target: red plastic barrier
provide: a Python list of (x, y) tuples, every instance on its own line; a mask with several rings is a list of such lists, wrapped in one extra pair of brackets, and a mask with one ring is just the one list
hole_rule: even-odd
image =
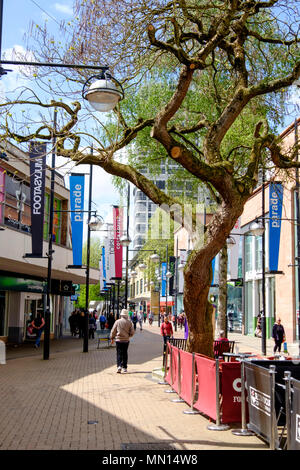
[(172, 388), (178, 393), (179, 392), (178, 381), (178, 363), (179, 349), (173, 346), (171, 346), (172, 352), (172, 369), (173, 381), (171, 384)]
[(241, 364), (237, 362), (224, 362), (221, 366), (222, 371), (220, 385), (221, 383), (221, 391), (223, 399), (222, 402), (222, 423), (241, 422)]
[(195, 355), (195, 361), (198, 384), (198, 397), (196, 403), (194, 404), (194, 408), (210, 417), (216, 421), (216, 365), (215, 360), (204, 357), (203, 356)]
[[(188, 404), (191, 405), (191, 398), (192, 378), (192, 374), (196, 372), (192, 370), (193, 358), (193, 354), (180, 350), (179, 355), (180, 353), (181, 373), (181, 378), (180, 382), (181, 388), (179, 396)], [(195, 393), (195, 385), (194, 386), (194, 391)], [(195, 380), (194, 383), (195, 384)]]

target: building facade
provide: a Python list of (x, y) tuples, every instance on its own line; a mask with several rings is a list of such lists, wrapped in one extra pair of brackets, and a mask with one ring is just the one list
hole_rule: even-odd
[[(48, 257), (47, 259), (50, 198), (50, 168), (46, 169), (46, 181), (45, 210), (43, 232), (43, 258), (25, 257), (32, 252), (31, 237), (30, 167), (28, 154), (7, 142), (0, 159), (0, 300), (0, 339), (6, 342), (19, 343), (29, 339), (28, 324), (34, 319), (38, 312), (44, 313), (47, 281)], [(68, 328), (68, 317), (70, 312), (74, 307), (71, 297), (75, 285), (85, 284), (85, 269), (67, 269), (72, 263), (71, 233), (69, 212), (69, 191), (65, 186), (63, 177), (56, 171), (54, 193), (53, 248), (54, 252), (52, 261), (50, 306), (51, 316), (51, 338), (58, 337), (62, 334), (64, 328)], [(98, 270), (90, 269), (90, 282), (95, 283), (99, 282)]]

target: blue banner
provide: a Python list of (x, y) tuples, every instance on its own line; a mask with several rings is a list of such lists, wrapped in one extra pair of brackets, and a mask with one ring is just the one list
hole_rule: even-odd
[(281, 226), (282, 209), (283, 195), (283, 187), (281, 183), (270, 183), (269, 190), (269, 216), (270, 220), (269, 227), (269, 271), (278, 271), (278, 262), (280, 242)]
[(84, 213), (83, 215), (84, 205), (84, 174), (70, 174), (70, 196), (71, 216), (72, 238), (73, 260), (74, 265), (82, 266), (82, 254), (83, 232), (83, 221)]
[(212, 280), (211, 285), (214, 285), (214, 281), (215, 269), (215, 257), (214, 257), (211, 263), (212, 263)]
[(167, 264), (168, 263), (164, 262), (162, 264), (162, 273), (161, 278), (162, 276), (161, 287), (162, 297), (165, 297), (166, 295), (166, 282), (167, 278), (166, 277), (167, 268)]

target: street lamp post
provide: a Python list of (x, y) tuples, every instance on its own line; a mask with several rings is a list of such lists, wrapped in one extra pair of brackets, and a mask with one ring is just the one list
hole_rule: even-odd
[[(87, 246), (86, 281), (86, 288), (85, 317), (85, 321), (84, 325), (85, 325), (83, 337), (83, 352), (88, 352), (88, 335), (89, 313), (89, 286), (90, 264), (90, 238), (91, 230), (90, 226), (91, 216), (92, 191), (92, 183), (93, 169), (93, 165), (90, 165), (89, 189), (89, 196), (88, 215), (88, 219), (87, 224), (88, 228), (87, 233)], [(91, 154), (94, 152), (91, 148)]]
[(265, 275), (265, 179), (264, 170), (263, 168), (262, 177), (262, 215), (261, 219), (262, 219), (261, 223), (254, 222), (250, 227), (250, 231), (256, 236), (262, 236), (262, 300), (261, 323), (261, 330), (262, 334), (261, 339), (262, 354), (266, 356), (266, 308)]
[[(0, 77), (7, 74), (8, 71), (2, 67), (3, 64), (14, 65), (29, 65), (37, 67), (48, 67), (78, 69), (95, 70), (99, 70), (100, 74), (91, 76), (85, 83), (82, 91), (82, 95), (97, 111), (104, 112), (112, 110), (120, 100), (124, 99), (124, 91), (121, 84), (110, 74), (108, 66), (92, 66), (76, 64), (42, 63), (38, 62), (10, 61), (2, 60), (2, 41), (3, 19), (3, 7), (4, 1), (0, 0)], [(45, 319), (44, 344), (44, 359), (49, 359), (50, 335), (50, 294), (51, 284), (52, 256), (53, 252), (52, 245), (54, 190), (55, 147), (56, 147), (55, 137), (53, 137), (53, 149), (52, 158), (51, 181), (50, 204), (49, 210), (50, 216), (49, 224), (48, 261), (47, 289)], [(88, 298), (89, 276), (89, 246), (87, 250), (86, 291), (86, 306), (84, 336), (84, 352), (88, 352)], [(56, 109), (55, 116), (54, 131), (56, 123)], [(90, 229), (88, 229), (88, 240), (90, 236)]]
[[(51, 168), (50, 198), (49, 224), (48, 239), (48, 251), (47, 255), (48, 257), (47, 280), (46, 306), (45, 313), (45, 326), (44, 333), (43, 356), (43, 360), (48, 360), (50, 351), (50, 320), (51, 316), (50, 309), (50, 301), (51, 283), (53, 252), (52, 244), (53, 242), (53, 226), (54, 204), (54, 199), (55, 169), (56, 145), (56, 140), (54, 136), (53, 139), (52, 157)], [(55, 130), (57, 119), (57, 113), (55, 108), (54, 113), (54, 118), (53, 125)]]

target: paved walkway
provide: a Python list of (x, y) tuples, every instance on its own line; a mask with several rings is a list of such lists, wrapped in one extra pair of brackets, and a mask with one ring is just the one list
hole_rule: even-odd
[[(15, 348), (7, 348), (6, 365), (0, 365), (0, 391), (1, 395), (0, 410), (0, 450), (129, 450), (138, 449), (171, 450), (219, 450), (232, 449), (265, 450), (269, 447), (257, 437), (239, 437), (232, 434), (231, 430), (219, 432), (207, 430), (208, 419), (200, 415), (187, 415), (182, 412), (189, 408), (185, 403), (172, 403), (173, 394), (164, 393), (167, 387), (159, 384), (152, 378), (152, 371), (162, 365), (162, 342), (157, 325), (146, 325), (141, 333), (138, 328), (129, 348), (129, 365), (128, 374), (116, 374), (115, 355), (115, 347), (97, 349), (97, 340), (89, 340), (89, 353), (82, 353), (83, 344), (81, 339), (69, 337), (52, 341), (50, 345), (50, 360), (44, 361), (42, 348), (36, 351), (31, 344)], [(236, 341), (240, 351), (260, 351), (260, 340), (256, 338), (249, 338), (231, 333), (230, 338)], [(182, 338), (183, 332), (179, 330), (174, 336)]]

